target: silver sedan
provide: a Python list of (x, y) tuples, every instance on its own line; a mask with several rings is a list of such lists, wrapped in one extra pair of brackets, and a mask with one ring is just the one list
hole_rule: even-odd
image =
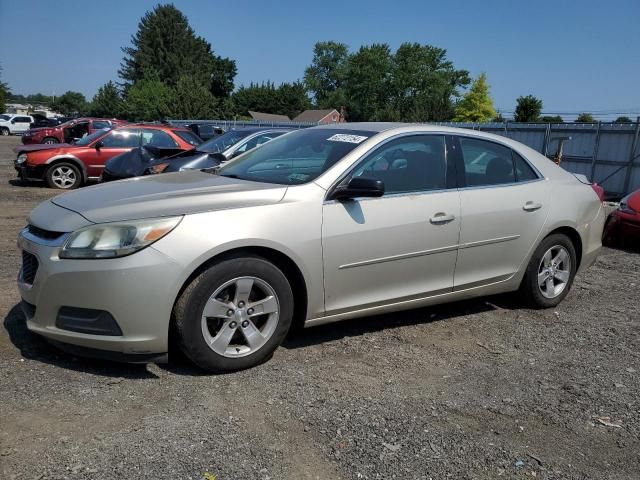
[(509, 139), (480, 132), (427, 125), (357, 123), (317, 127), (288, 133), (212, 171), (195, 171), (131, 179), (69, 192), (36, 207), (18, 238), (24, 260), (18, 281), (29, 329), (75, 353), (132, 361), (160, 361), (166, 359), (169, 342), (175, 342), (199, 367), (216, 372), (248, 368), (268, 359), (294, 325), (309, 326), (503, 292), (519, 291), (530, 306), (554, 307), (567, 295), (577, 271), (594, 263), (600, 249), (604, 215), (602, 205), (592, 188), (530, 148)]

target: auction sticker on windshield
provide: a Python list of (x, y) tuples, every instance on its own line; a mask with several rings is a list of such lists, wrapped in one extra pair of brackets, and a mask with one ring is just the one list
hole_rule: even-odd
[(343, 142), (359, 144), (368, 138), (368, 137), (356, 135), (346, 134), (335, 134), (327, 139), (329, 141)]

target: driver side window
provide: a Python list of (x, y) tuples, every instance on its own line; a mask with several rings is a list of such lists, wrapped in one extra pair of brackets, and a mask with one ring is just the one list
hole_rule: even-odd
[(385, 188), (385, 194), (421, 192), (446, 189), (446, 172), (445, 139), (443, 135), (413, 135), (393, 140), (383, 145), (363, 160), (355, 169), (352, 176), (369, 178), (383, 181)]
[(134, 148), (139, 146), (140, 138), (140, 130), (114, 130), (102, 139), (103, 148)]

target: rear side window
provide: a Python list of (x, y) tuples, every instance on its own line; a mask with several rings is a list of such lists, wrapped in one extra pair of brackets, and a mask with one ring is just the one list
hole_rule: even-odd
[(466, 184), (468, 186), (485, 186), (515, 183), (516, 179), (513, 164), (511, 149), (493, 142), (463, 137), (459, 137), (464, 164)]
[(189, 131), (184, 130), (173, 130), (173, 133), (184, 141), (193, 146), (196, 146), (202, 143), (202, 140), (198, 136), (193, 133)]
[(92, 122), (93, 126), (93, 129), (98, 130), (108, 128), (111, 126), (109, 121), (94, 121)]
[(515, 168), (516, 172), (516, 181), (521, 182), (535, 180), (539, 178), (535, 171), (532, 168), (519, 154), (514, 151), (512, 153)]
[(28, 117), (16, 117), (15, 119), (16, 123), (31, 123), (31, 119)]

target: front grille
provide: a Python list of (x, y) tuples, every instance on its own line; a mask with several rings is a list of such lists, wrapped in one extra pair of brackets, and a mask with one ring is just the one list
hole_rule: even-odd
[(29, 285), (33, 284), (38, 268), (38, 261), (36, 256), (28, 252), (23, 250), (22, 253), (22, 267), (20, 275), (22, 282), (23, 282)]
[(58, 232), (45, 230), (40, 228), (33, 225), (28, 225), (27, 229), (29, 233), (39, 238), (46, 240), (54, 240), (64, 235), (64, 232)]

